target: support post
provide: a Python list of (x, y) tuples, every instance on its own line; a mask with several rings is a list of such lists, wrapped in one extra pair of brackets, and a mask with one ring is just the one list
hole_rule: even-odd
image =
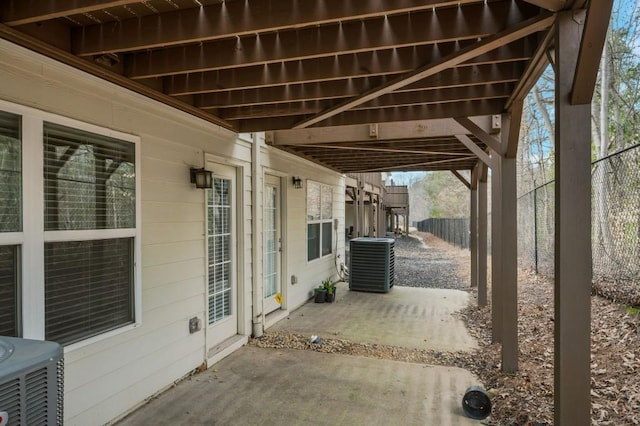
[(592, 275), (591, 240), (591, 191), (590, 104), (570, 105), (571, 90), (581, 39), (584, 14), (579, 11), (565, 11), (558, 14), (556, 28), (555, 138), (556, 142), (555, 161), (556, 190), (555, 195), (555, 269), (554, 286), (555, 304), (554, 421), (556, 425), (590, 424), (590, 295)]
[(502, 343), (502, 291), (501, 272), (502, 268), (501, 263), (502, 256), (501, 243), (501, 214), (502, 210), (501, 205), (501, 197), (502, 195), (500, 174), (501, 164), (498, 153), (492, 152), (491, 185), (491, 277), (492, 286), (491, 290), (492, 308), (492, 343)]
[[(517, 273), (517, 199), (516, 176), (516, 160), (514, 151), (514, 156), (504, 155), (500, 157), (501, 197), (501, 220), (502, 228), (500, 233), (502, 257), (501, 264), (502, 313), (502, 371), (509, 373), (517, 371), (518, 367), (518, 338)], [(520, 126), (519, 116), (512, 121), (512, 114), (502, 114), (502, 145), (507, 146), (517, 145), (518, 132), (513, 130), (512, 126)]]
[(472, 170), (470, 190), (470, 238), (471, 268), (471, 278), (470, 287), (477, 287), (478, 283), (478, 249), (477, 245), (478, 225), (478, 197), (477, 176), (479, 169), (479, 165), (477, 165)]
[(478, 285), (478, 306), (487, 306), (487, 238), (488, 234), (487, 223), (487, 179), (488, 169), (486, 165), (481, 164), (482, 172), (479, 177), (478, 182), (478, 235), (477, 239), (478, 251), (478, 260), (477, 265), (478, 271), (477, 275)]

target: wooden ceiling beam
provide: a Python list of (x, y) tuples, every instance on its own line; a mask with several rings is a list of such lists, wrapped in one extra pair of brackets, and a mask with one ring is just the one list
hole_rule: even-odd
[(469, 156), (468, 152), (445, 152), (429, 150), (425, 150), (394, 148), (384, 148), (364, 147), (356, 145), (355, 146), (326, 144), (328, 145), (304, 145), (304, 148), (316, 148), (329, 151), (332, 150), (343, 150), (359, 152), (369, 152), (392, 153), (402, 153), (422, 155), (431, 155), (438, 156), (436, 155), (457, 156)]
[[(324, 121), (320, 127), (331, 126), (340, 126), (354, 124), (363, 124), (434, 119), (461, 116), (475, 116), (499, 114), (503, 112), (504, 101), (499, 100), (484, 100), (480, 101), (456, 102), (439, 104), (374, 110), (348, 111)], [(230, 121), (237, 126), (240, 132), (250, 132), (292, 129), (296, 122), (299, 122), (302, 117), (286, 117)]]
[(227, 129), (235, 131), (234, 125), (210, 113), (172, 97), (159, 92), (138, 82), (133, 81), (91, 62), (85, 60), (21, 32), (4, 24), (0, 24), (0, 37), (28, 49), (90, 74), (157, 101)]
[[(472, 45), (476, 40), (442, 43), (435, 45), (426, 45), (337, 55), (337, 56), (282, 62), (254, 66), (169, 76), (164, 78), (165, 93), (172, 95), (177, 95), (259, 88), (351, 78), (373, 77), (381, 75), (398, 74), (410, 71), (453, 52), (457, 49)], [(472, 66), (529, 60), (534, 51), (533, 46), (538, 42), (528, 37), (473, 58), (460, 66)]]
[[(247, 106), (299, 101), (342, 98), (356, 96), (384, 83), (390, 81), (390, 77), (373, 77), (369, 78), (303, 84), (305, 85), (277, 86), (272, 88), (243, 90), (200, 95), (195, 97), (195, 104), (202, 108), (223, 108), (229, 106)], [(494, 65), (481, 65), (472, 67), (454, 68), (442, 72), (401, 89), (396, 93), (424, 90), (431, 90), (444, 89), (452, 87), (466, 87), (481, 84), (499, 84), (516, 82), (521, 75), (524, 68), (519, 62)]]
[[(486, 4), (480, 3), (458, 8), (449, 8), (421, 13), (397, 15), (386, 18), (365, 20), (337, 25), (322, 26), (228, 39), (180, 47), (172, 47), (160, 50), (130, 55), (125, 64), (125, 74), (132, 79), (136, 79), (237, 67), (312, 58), (414, 45), (422, 45), (483, 37), (500, 32), (527, 19), (526, 13), (532, 14), (532, 10), (508, 7), (509, 1), (498, 1)], [(463, 62), (493, 49), (489, 49), (464, 58)]]
[(539, 7), (550, 11), (555, 12), (562, 10), (566, 7), (568, 1), (564, 0), (523, 0), (526, 2)]
[(487, 99), (508, 98), (513, 88), (513, 84), (507, 83), (497, 84), (499, 83), (486, 84), (482, 84), (459, 87), (419, 90), (387, 94), (354, 108), (353, 111), (375, 108), (388, 108), (417, 105), (425, 105), (437, 103), (480, 100)]
[[(370, 142), (377, 142), (433, 138), (448, 137), (452, 135), (465, 133), (465, 128), (457, 123), (449, 119), (437, 119), (433, 120), (405, 121), (385, 123), (352, 125), (331, 127), (322, 127), (271, 132), (266, 135), (267, 143), (275, 146), (294, 145), (319, 145), (333, 143), (344, 143), (365, 141)], [(475, 117), (469, 118), (472, 122), (487, 133), (491, 132), (491, 117)], [(371, 126), (375, 126), (375, 138), (372, 134)]]
[(9, 26), (16, 26), (39, 22), (63, 17), (71, 15), (89, 13), (113, 7), (122, 6), (133, 3), (139, 3), (141, 0), (58, 0), (54, 1), (34, 0), (18, 0), (10, 1), (6, 0), (1, 2), (0, 11), (0, 22)]
[[(489, 99), (507, 99), (511, 93), (513, 84), (489, 84), (468, 87), (430, 90), (424, 90), (389, 94), (357, 107), (353, 111), (372, 109), (404, 107), (418, 105), (425, 105), (452, 102)], [(224, 120), (233, 120), (296, 115), (306, 115), (318, 113), (330, 106), (330, 101), (307, 101), (284, 103), (255, 105), (243, 107), (232, 107), (218, 109), (218, 115)]]
[(504, 44), (509, 43), (550, 27), (555, 20), (555, 16), (545, 13), (520, 23), (502, 32), (486, 38), (475, 45), (464, 49), (457, 53), (449, 56), (444, 59), (420, 68), (397, 79), (392, 82), (372, 90), (329, 109), (311, 118), (305, 119), (295, 125), (295, 128), (301, 128), (308, 127), (376, 98), (384, 94), (389, 93), (466, 61), (474, 57), (487, 52)]
[[(303, 28), (353, 20), (369, 19), (441, 7), (474, 2), (475, 0), (454, 1), (450, 0), (395, 0), (391, 2), (382, 2), (374, 0), (360, 0), (353, 2), (341, 0), (324, 0), (320, 2), (302, 2), (298, 0), (247, 0), (225, 2), (124, 20), (116, 23), (107, 23), (80, 28), (74, 31), (72, 41), (75, 53), (82, 56), (170, 47), (187, 43), (196, 43), (284, 30), (288, 28)], [(40, 0), (32, 0), (31, 3), (53, 3)]]
[(454, 159), (440, 160), (424, 162), (405, 164), (399, 164), (395, 166), (391, 167), (378, 167), (374, 168), (360, 169), (353, 170), (350, 172), (355, 172), (362, 173), (366, 172), (387, 171), (394, 171), (393, 167), (423, 167), (425, 171), (428, 166), (432, 166), (438, 164), (451, 164), (452, 167), (459, 168), (452, 164), (454, 164), (459, 161), (471, 160), (475, 161), (476, 157), (475, 156), (459, 159)]

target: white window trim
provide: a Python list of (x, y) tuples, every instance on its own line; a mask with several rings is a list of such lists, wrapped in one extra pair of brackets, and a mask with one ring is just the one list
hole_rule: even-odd
[[(0, 109), (7, 112), (20, 115), (22, 119), (22, 172), (23, 232), (0, 233), (0, 245), (21, 245), (21, 281), (20, 279), (22, 337), (32, 339), (43, 340), (45, 336), (44, 242), (52, 242), (130, 237), (134, 237), (134, 283), (133, 288), (134, 306), (134, 322), (66, 346), (64, 350), (66, 353), (139, 327), (142, 323), (142, 282), (141, 237), (142, 228), (141, 213), (141, 146), (140, 137), (50, 113), (0, 100)], [(44, 121), (133, 143), (135, 154), (135, 210), (136, 224), (135, 228), (104, 230), (72, 231), (44, 231), (43, 133)]]
[[(332, 242), (331, 250), (327, 255), (322, 255), (322, 224), (331, 222), (332, 230), (333, 233), (334, 213), (333, 198), (333, 186), (320, 182), (311, 180), (307, 180), (307, 184), (304, 187), (308, 189), (309, 182), (320, 185), (320, 219), (314, 220), (308, 220), (308, 191), (305, 194), (305, 231), (306, 253), (307, 265), (321, 260), (333, 255), (334, 254), (333, 241)], [(308, 224), (320, 224), (319, 237), (319, 257), (311, 260), (308, 259)], [(322, 195), (325, 189), (329, 190), (331, 192), (332, 200), (331, 218), (327, 219), (322, 219)]]

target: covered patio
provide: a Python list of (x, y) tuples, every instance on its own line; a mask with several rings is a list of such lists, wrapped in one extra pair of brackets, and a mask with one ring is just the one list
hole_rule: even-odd
[(590, 104), (613, 0), (398, 0), (394, 1), (292, 0), (62, 0), (57, 2), (1, 0), (0, 5), (0, 34), (1, 38), (235, 132), (264, 132), (268, 144), (343, 174), (388, 171), (471, 171), (471, 180), (464, 179), (471, 191), (471, 231), (472, 285), (478, 286), (479, 304), (486, 304), (487, 260), (487, 182), (491, 176), (492, 288), (493, 340), (501, 344), (503, 371), (512, 372), (518, 370), (516, 160), (522, 101), (549, 63), (555, 71), (556, 216), (555, 257), (555, 424), (590, 424), (590, 369), (589, 338), (591, 263), (590, 238)]

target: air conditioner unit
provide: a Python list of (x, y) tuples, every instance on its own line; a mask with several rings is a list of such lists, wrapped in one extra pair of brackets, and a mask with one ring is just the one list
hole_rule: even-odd
[(395, 240), (391, 238), (355, 238), (350, 241), (349, 289), (360, 291), (379, 292), (388, 292), (394, 284), (394, 263), (395, 259), (394, 250)]
[(63, 376), (64, 370), (63, 347), (56, 343), (0, 336), (0, 423), (4, 422), (7, 426), (20, 425), (30, 426), (35, 425), (63, 425)]

